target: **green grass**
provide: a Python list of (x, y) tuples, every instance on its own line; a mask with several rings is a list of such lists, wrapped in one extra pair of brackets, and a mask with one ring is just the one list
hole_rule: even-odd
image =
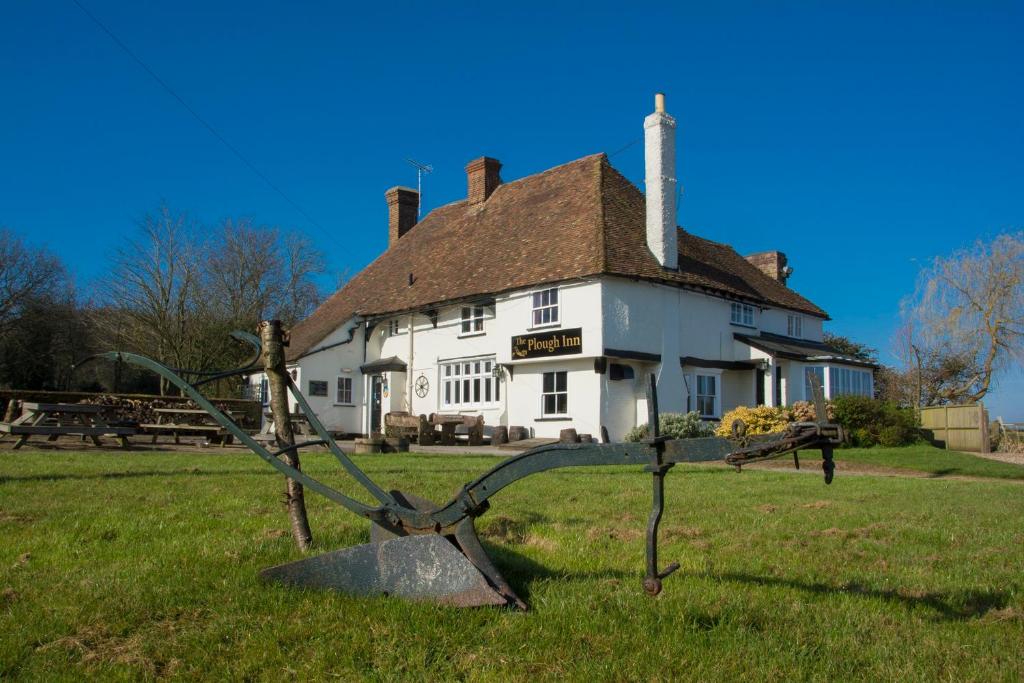
[[(636, 468), (564, 469), (529, 478), (497, 495), (477, 527), (508, 579), (533, 608), (527, 614), (495, 609), (464, 610), (263, 585), (255, 577), (260, 568), (297, 558), (281, 504), (282, 479), (252, 455), (30, 452), (0, 452), (0, 679), (66, 680), (151, 678), (405, 680), (709, 680), (1020, 680), (1024, 675), (1024, 489), (1018, 483), (839, 475), (829, 488), (817, 477), (770, 471), (735, 472), (723, 467), (677, 467), (668, 475), (661, 558), (683, 565), (655, 600), (640, 591), (650, 479)], [(496, 461), (485, 456), (360, 456), (359, 461), (376, 480), (440, 500)], [(308, 500), (319, 552), (369, 540), (367, 524), (314, 494)], [(334, 484), (345, 481), (327, 455), (306, 456), (306, 469)]]
[(847, 461), (894, 468), (914, 470), (941, 476), (952, 475), (1024, 480), (1024, 466), (991, 460), (960, 452), (944, 450), (925, 444), (899, 448), (845, 449), (836, 451), (835, 456), (838, 461)]

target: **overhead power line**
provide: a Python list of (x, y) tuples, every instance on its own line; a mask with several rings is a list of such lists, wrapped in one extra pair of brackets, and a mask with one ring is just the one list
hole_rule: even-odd
[(329, 233), (304, 209), (277, 185), (238, 149), (233, 145), (192, 107), (164, 80), (133, 51), (110, 29), (102, 22), (78, 0), (71, 0), (90, 20), (113, 40), (116, 45), (134, 61), (157, 83), (183, 107), (186, 111), (218, 140), (236, 157), (315, 227), (324, 232), (325, 236), (330, 237)]

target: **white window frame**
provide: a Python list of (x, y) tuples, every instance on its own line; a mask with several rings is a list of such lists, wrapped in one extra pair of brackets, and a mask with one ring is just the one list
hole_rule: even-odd
[(484, 324), (485, 314), (484, 306), (471, 305), (461, 307), (461, 318), (460, 337), (475, 336), (485, 334)]
[(789, 314), (787, 317), (787, 336), (794, 338), (803, 338), (802, 329), (802, 316), (793, 314)]
[(555, 287), (531, 292), (531, 306), (530, 329), (559, 326), (561, 323), (559, 287)]
[[(353, 378), (348, 375), (338, 375), (336, 380), (335, 389), (335, 405), (342, 405), (347, 406), (354, 405), (354, 385)], [(347, 380), (348, 386), (347, 390), (348, 394), (348, 400), (343, 400), (343, 395), (342, 382)]]
[(835, 365), (828, 367), (828, 397), (833, 398), (844, 395), (858, 395), (873, 398), (873, 372), (869, 369), (856, 368)]
[[(699, 413), (701, 418), (720, 418), (721, 392), (721, 375), (716, 373), (695, 373), (694, 392), (694, 409)], [(712, 412), (707, 412), (703, 410), (702, 399), (711, 398)], [(708, 380), (711, 380), (711, 393), (706, 392)], [(704, 380), (703, 385), (704, 393), (702, 393), (702, 380)]]
[(402, 330), (401, 321), (396, 318), (388, 321), (388, 337), (394, 337), (402, 334)]
[(740, 325), (746, 327), (754, 327), (754, 306), (739, 302), (732, 302), (730, 308), (730, 320), (732, 324)]
[[(542, 373), (541, 398), (541, 413), (542, 417), (565, 417), (569, 415), (568, 404), (568, 371), (564, 370), (556, 370)], [(547, 409), (547, 399), (549, 396), (554, 397), (555, 410), (550, 413)], [(564, 401), (563, 410), (558, 410), (559, 397), (564, 397)], [(552, 379), (550, 391), (546, 385), (549, 375)], [(559, 388), (559, 381), (560, 375), (564, 382), (562, 388)]]
[[(496, 356), (488, 356), (448, 360), (438, 364), (438, 372), (439, 401), (441, 409), (458, 410), (479, 410), (500, 407), (501, 391), (499, 378), (495, 376)], [(468, 389), (469, 400), (465, 400)]]

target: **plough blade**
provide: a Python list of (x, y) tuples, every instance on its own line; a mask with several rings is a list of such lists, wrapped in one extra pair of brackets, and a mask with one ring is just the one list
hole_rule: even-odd
[(351, 547), (262, 570), (261, 575), (264, 579), (289, 585), (337, 590), (355, 596), (396, 596), (410, 600), (429, 601), (461, 607), (507, 604), (508, 599), (495, 591), (476, 567), (446, 539), (440, 535), (401, 536), (390, 540)]

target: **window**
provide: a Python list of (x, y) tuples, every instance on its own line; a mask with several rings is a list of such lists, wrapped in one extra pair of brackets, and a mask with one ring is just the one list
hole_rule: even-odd
[(567, 371), (543, 372), (542, 401), (542, 416), (550, 416), (567, 415)]
[(804, 396), (806, 401), (812, 401), (814, 395), (812, 389), (812, 385), (811, 380), (812, 376), (816, 376), (820, 387), (824, 393), (825, 373), (825, 367), (813, 366), (805, 368), (805, 391)]
[(787, 335), (791, 337), (798, 338), (802, 338), (802, 317), (798, 315), (789, 315), (787, 318)]
[(717, 377), (714, 375), (696, 375), (696, 409), (702, 417), (717, 417), (716, 407), (717, 393)]
[(388, 322), (388, 336), (393, 337), (401, 334), (401, 327), (399, 319), (393, 319)]
[(836, 367), (829, 367), (829, 396), (832, 398), (843, 395), (857, 395), (869, 397), (873, 396), (873, 380), (871, 371), (850, 368)]
[(324, 397), (328, 395), (328, 381), (323, 381), (309, 380), (308, 390), (309, 396)]
[(731, 322), (735, 324), (742, 325), (750, 327), (754, 327), (754, 310), (752, 306), (746, 304), (736, 303), (731, 303)]
[(532, 293), (532, 326), (536, 327), (544, 325), (555, 324), (559, 322), (559, 313), (558, 288), (552, 288)]
[(347, 376), (340, 376), (337, 378), (336, 393), (336, 404), (353, 404), (352, 387), (352, 378)]
[(260, 380), (259, 389), (259, 399), (262, 405), (266, 406), (269, 405), (270, 400), (269, 391), (269, 380), (265, 377)]
[(481, 306), (468, 306), (461, 309), (461, 332), (463, 335), (483, 332), (484, 328), (484, 308)]
[(441, 392), (442, 408), (477, 408), (495, 406), (500, 400), (500, 383), (494, 375), (494, 362), (493, 358), (463, 360), (442, 364), (440, 368), (441, 380)]

